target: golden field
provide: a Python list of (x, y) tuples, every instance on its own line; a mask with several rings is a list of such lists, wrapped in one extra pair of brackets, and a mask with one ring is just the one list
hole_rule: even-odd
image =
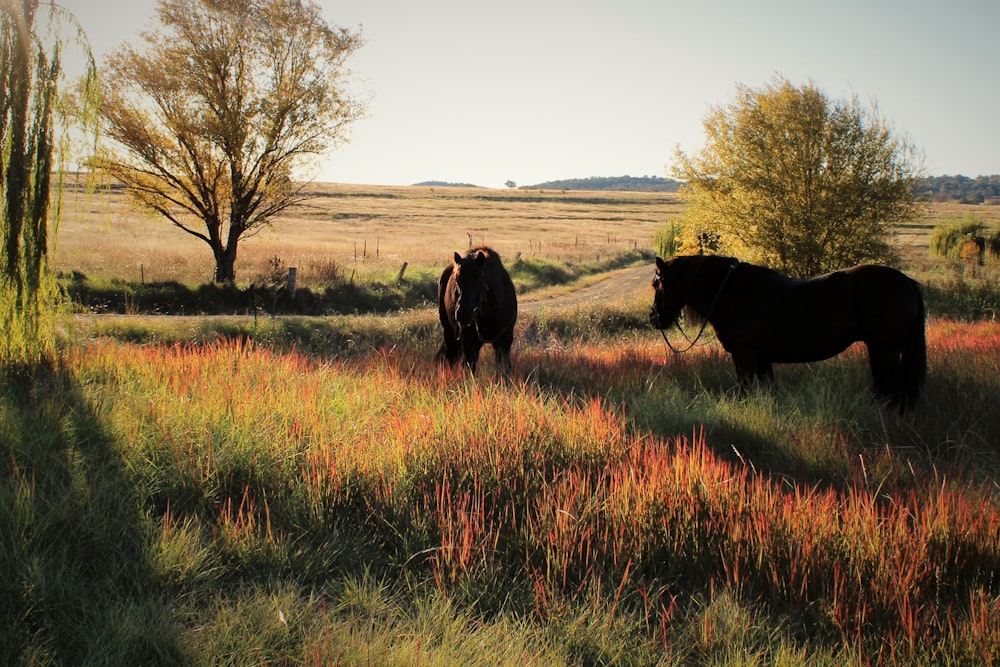
[[(332, 264), (347, 278), (396, 274), (405, 261), (410, 267), (435, 268), (450, 262), (451, 254), (475, 244), (491, 244), (508, 262), (520, 256), (566, 262), (596, 261), (637, 248), (651, 248), (654, 231), (681, 215), (683, 204), (674, 193), (530, 190), (504, 190), (460, 187), (386, 186), (315, 183), (306, 188), (314, 197), (273, 220), (273, 224), (241, 242), (237, 268), (237, 282), (248, 282), (269, 272), (269, 262), (276, 258), (286, 267), (298, 267), (300, 284), (306, 285), (327, 275)], [(207, 245), (160, 218), (132, 207), (120, 189), (71, 187), (66, 191), (53, 257), (56, 271), (77, 271), (92, 277), (149, 282), (173, 280), (190, 285), (211, 280), (213, 261)], [(929, 238), (936, 224), (973, 214), (989, 225), (1000, 225), (1000, 206), (929, 203), (915, 221), (895, 229), (902, 254), (911, 270), (924, 271), (941, 262), (927, 257)]]
[[(506, 259), (537, 257), (562, 261), (590, 260), (649, 246), (655, 230), (682, 210), (676, 194), (654, 193), (500, 190), (454, 187), (404, 187), (313, 184), (314, 198), (274, 220), (273, 225), (241, 243), (237, 267), (238, 282), (266, 273), (269, 259), (277, 257), (287, 266), (296, 266), (304, 284), (334, 261), (347, 276), (396, 273), (404, 261), (413, 267), (443, 266), (455, 252), (476, 244), (490, 244)], [(72, 188), (66, 194), (53, 260), (57, 271), (79, 271), (87, 275), (137, 281), (175, 280), (185, 283), (207, 282), (212, 276), (212, 257), (207, 245), (163, 220), (133, 209), (119, 189), (103, 189), (92, 193)]]

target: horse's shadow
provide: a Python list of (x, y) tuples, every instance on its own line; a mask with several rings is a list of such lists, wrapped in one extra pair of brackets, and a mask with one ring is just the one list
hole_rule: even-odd
[[(934, 439), (953, 440), (953, 436), (935, 433), (942, 427), (934, 422), (950, 422), (962, 417), (933, 417), (926, 407), (903, 415), (873, 393), (866, 360), (860, 350), (823, 363), (778, 365), (775, 382), (741, 387), (727, 355), (716, 349), (656, 360), (642, 354), (609, 362), (587, 355), (574, 355), (571, 347), (556, 353), (532, 349), (516, 358), (515, 374), (552, 394), (601, 397), (605, 401), (620, 402), (633, 428), (668, 441), (700, 437), (719, 458), (790, 483), (844, 490), (862, 484), (877, 485), (881, 481), (870, 464), (875, 459), (901, 458), (932, 471), (940, 463), (959, 470), (968, 462), (958, 454), (933, 447)], [(937, 393), (936, 378), (930, 375), (927, 389), (931, 398)], [(985, 386), (972, 395), (988, 395)], [(583, 386), (580, 376), (593, 379)]]

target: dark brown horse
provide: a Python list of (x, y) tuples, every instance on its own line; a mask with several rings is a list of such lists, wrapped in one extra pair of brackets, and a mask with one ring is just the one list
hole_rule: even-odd
[(510, 354), (517, 315), (517, 300), (514, 285), (498, 254), (489, 247), (481, 246), (468, 250), (464, 256), (455, 252), (454, 263), (445, 268), (440, 278), (438, 294), (439, 314), (444, 340), (437, 354), (438, 361), (456, 365), (462, 358), (474, 374), (482, 345), (492, 344), (498, 367), (507, 371), (510, 367)]
[(719, 256), (689, 256), (665, 261), (657, 256), (651, 324), (662, 331), (673, 324), (685, 306), (712, 325), (723, 348), (731, 354), (742, 387), (755, 380), (766, 382), (773, 381), (772, 363), (812, 362), (833, 357), (860, 340), (867, 347), (875, 395), (902, 409), (914, 407), (926, 376), (925, 309), (919, 284), (896, 269), (880, 265), (862, 265), (808, 279), (791, 279), (766, 268)]

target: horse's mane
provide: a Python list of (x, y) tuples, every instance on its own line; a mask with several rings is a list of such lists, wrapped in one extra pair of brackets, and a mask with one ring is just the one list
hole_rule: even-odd
[(699, 327), (706, 323), (706, 318), (704, 317), (689, 305), (685, 305), (682, 310), (682, 316), (685, 324), (689, 324), (692, 326)]
[(487, 262), (495, 262), (502, 265), (502, 261), (498, 252), (488, 245), (478, 245), (469, 248), (465, 253), (464, 257), (469, 258), (473, 257), (480, 252), (487, 256)]
[[(724, 264), (726, 272), (737, 260), (733, 258), (714, 255), (683, 255), (674, 257), (687, 265), (686, 280), (695, 285), (702, 285), (704, 280), (703, 271), (722, 270)], [(691, 304), (686, 304), (681, 311), (685, 323), (695, 327), (702, 327), (706, 322), (709, 314), (700, 314)], [(715, 290), (715, 285), (711, 288)]]
[(480, 252), (485, 258), (485, 262), (479, 267), (482, 277), (486, 280), (494, 294), (504, 302), (512, 299), (516, 300), (512, 283), (498, 252), (488, 245), (478, 245), (468, 249), (463, 256), (463, 260), (473, 260)]
[(498, 252), (491, 247), (486, 245), (478, 245), (467, 250), (464, 256), (465, 259), (474, 259), (479, 252), (486, 258), (480, 269), (483, 273), (484, 278), (489, 281), (491, 288), (498, 288), (502, 281), (501, 277), (505, 272), (501, 258)]

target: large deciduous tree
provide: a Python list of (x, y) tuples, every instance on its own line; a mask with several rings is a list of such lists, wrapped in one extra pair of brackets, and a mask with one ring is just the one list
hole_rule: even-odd
[(62, 64), (63, 48), (74, 40), (84, 53), (86, 74), (80, 110), (93, 102), (94, 63), (82, 32), (71, 15), (54, 4), (31, 0), (0, 0), (0, 238), (0, 320), (4, 328), (0, 338), (0, 360), (6, 368), (30, 370), (53, 355), (55, 338), (52, 318), (56, 295), (54, 281), (48, 269), (49, 239), (58, 217), (62, 167), (67, 158), (65, 132), (71, 124), (68, 104), (61, 93), (66, 88)]
[(862, 106), (857, 99), (832, 101), (812, 83), (799, 87), (780, 77), (758, 90), (739, 85), (735, 102), (711, 109), (703, 121), (707, 144), (693, 157), (676, 149), (674, 174), (685, 183), (681, 191), (689, 205), (684, 216), (688, 251), (718, 251), (769, 265), (791, 276), (813, 275), (866, 261), (890, 262), (897, 258), (891, 240), (892, 225), (912, 218), (918, 210), (911, 187), (921, 165), (919, 152), (905, 136), (896, 135), (874, 106)]
[(326, 23), (317, 5), (307, 0), (158, 0), (159, 30), (144, 33), (142, 50), (125, 43), (109, 57), (102, 81), (101, 126), (110, 148), (96, 160), (99, 167), (121, 182), (138, 202), (209, 245), (215, 258), (215, 282), (234, 282), (238, 241), (259, 231), (277, 214), (305, 198), (299, 171), (345, 139), (347, 126), (363, 114), (363, 105), (348, 94), (346, 59), (362, 45), (359, 34)]

